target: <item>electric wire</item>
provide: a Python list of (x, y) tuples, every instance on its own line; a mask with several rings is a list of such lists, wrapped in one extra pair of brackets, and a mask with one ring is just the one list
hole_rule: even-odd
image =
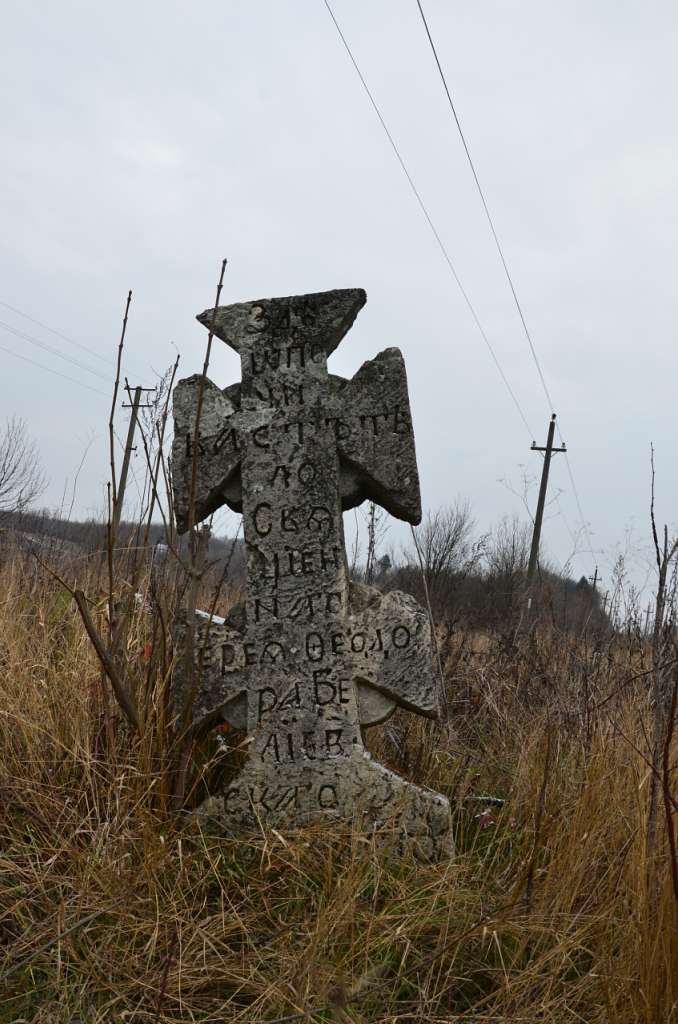
[(558, 507), (559, 514), (562, 519), (573, 546), (573, 555), (576, 555), (578, 545), (577, 540), (560, 502), (560, 495), (556, 492), (555, 500)]
[[(0, 299), (0, 306), (20, 316), (70, 344), (80, 349), (105, 364), (112, 372), (115, 364), (115, 360), (111, 360), (95, 350), (77, 341), (55, 328), (32, 316), (19, 308)], [(157, 373), (150, 364), (147, 364), (153, 373)], [(136, 369), (134, 371), (137, 376), (142, 376)], [(102, 378), (109, 382), (109, 377), (102, 377)]]
[(438, 55), (420, 0), (416, 1), (438, 70), (463, 146), (484, 210), (517, 310), (519, 314), (523, 329), (528, 342), (533, 360), (549, 405), (549, 411), (553, 412), (555, 407), (551, 397), (539, 359), (529, 331), (521, 305), (495, 227), (468, 145), (461, 126), (460, 122)]
[(35, 338), (31, 335), (19, 330), (0, 320), (0, 328), (22, 340), (26, 341), (31, 344), (78, 368), (87, 372), (108, 383), (109, 378), (104, 374), (88, 366), (76, 358), (65, 355), (52, 346)]
[[(470, 151), (437, 51), (422, 5), (421, 0), (416, 0), (417, 5), (437, 68), (475, 183), (484, 211), (522, 326), (550, 411), (553, 412), (555, 408), (525, 317), (492, 216), (471, 155)], [(569, 458), (566, 452), (566, 465), (583, 530), (588, 542), (590, 554), (595, 558), (591, 542), (590, 532), (584, 517)], [(563, 440), (558, 423), (557, 425), (559, 439)]]
[(506, 388), (530, 437), (535, 437), (522, 408), (483, 327), (467, 292), (462, 283), (449, 254), (393, 137), (335, 16), (328, 0), (323, 0), (326, 8), (376, 115), (384, 131), (394, 153), (440, 250), (457, 285), (465, 303), (485, 343)]
[[(460, 291), (478, 329), (485, 342), (503, 382), (506, 387), (530, 438), (534, 439), (536, 435), (530, 426), (526, 416), (505, 374), (497, 356), (481, 324), (474, 308), (462, 284), (445, 246), (382, 114), (336, 18), (328, 0), (323, 1), (363, 88), (378, 119), (419, 206)], [(556, 501), (574, 548), (577, 546), (576, 538), (567, 521), (558, 497)]]
[(589, 552), (594, 561), (596, 557), (593, 549), (590, 532), (586, 521), (584, 517), (581, 503), (567, 451), (565, 454), (565, 462), (572, 489), (577, 507), (584, 535), (587, 539)]
[(0, 306), (24, 318), (70, 344), (84, 351), (110, 366), (110, 360), (103, 356), (99, 353), (85, 345), (76, 341), (68, 336), (26, 313), (20, 309), (5, 302), (0, 299)]
[(59, 377), (102, 396), (106, 398), (110, 396), (105, 393), (92, 386), (51, 368), (29, 357), (14, 351), (0, 344), (0, 350), (5, 352), (32, 365), (36, 366)]
[[(432, 233), (499, 372), (529, 436), (534, 439), (535, 435), (483, 328), (467, 293), (462, 284), (445, 246), (370, 89), (328, 0), (323, 1), (337, 32), (365, 92)], [(420, 4), (417, 0), (448, 97), (476, 183), (514, 299), (549, 406), (552, 412), (553, 404), (522, 310), (477, 174), (439, 62)], [(590, 553), (594, 557), (589, 531), (583, 513), (570, 462), (565, 452), (566, 463), (584, 534), (587, 538)], [(556, 502), (576, 553), (577, 542), (557, 496)], [(558, 426), (559, 436), (562, 442), (562, 435)]]

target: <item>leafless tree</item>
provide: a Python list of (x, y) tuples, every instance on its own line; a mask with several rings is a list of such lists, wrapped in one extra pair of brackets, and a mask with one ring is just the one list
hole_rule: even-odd
[(433, 611), (439, 614), (447, 605), (460, 577), (467, 575), (478, 564), (483, 543), (473, 543), (474, 522), (468, 501), (458, 500), (454, 503), (427, 514), (422, 524), (416, 529), (417, 557), (410, 557), (411, 564), (420, 563)]
[(44, 489), (46, 482), (40, 463), (38, 451), (34, 441), (29, 437), (24, 421), (15, 416), (6, 421), (0, 437), (0, 517), (13, 513), (23, 512), (34, 502)]
[(517, 517), (504, 517), (493, 532), (487, 545), (485, 553), (488, 573), (492, 577), (502, 580), (509, 580), (526, 573), (528, 564), (531, 541), (531, 530), (529, 524), (521, 523)]
[(526, 575), (531, 542), (531, 530), (529, 524), (520, 522), (516, 516), (503, 518), (490, 536), (485, 550), (487, 594), (496, 621), (509, 622), (522, 605), (525, 594)]
[(429, 587), (444, 574), (460, 571), (467, 561), (471, 552), (474, 523), (468, 502), (458, 501), (452, 505), (441, 508), (427, 514), (422, 524), (417, 529), (417, 539)]

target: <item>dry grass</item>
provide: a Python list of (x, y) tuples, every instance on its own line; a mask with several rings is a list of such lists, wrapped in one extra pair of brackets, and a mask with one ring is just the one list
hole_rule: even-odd
[[(649, 775), (646, 737), (650, 716), (646, 682), (644, 649), (620, 639), (595, 656), (590, 643), (546, 632), (513, 648), (490, 636), (473, 652), (457, 637), (447, 653), (453, 734), (406, 715), (371, 735), (378, 756), (416, 780), (445, 792), (454, 803), (457, 855), (453, 862), (424, 867), (393, 857), (370, 836), (346, 830), (254, 835), (235, 842), (201, 828), (190, 815), (173, 815), (165, 798), (161, 749), (163, 678), (148, 691), (145, 734), (134, 739), (103, 695), (101, 672), (71, 600), (55, 581), (17, 557), (0, 571), (0, 798), (0, 1022), (259, 1022), (312, 1011), (306, 1020), (395, 1024), (464, 1021), (643, 1024), (678, 1021), (678, 922), (663, 818), (650, 864), (644, 853)], [(143, 657), (149, 628), (140, 608), (126, 636), (126, 658), (141, 680), (148, 678)], [(501, 807), (476, 798), (489, 795), (506, 801)]]

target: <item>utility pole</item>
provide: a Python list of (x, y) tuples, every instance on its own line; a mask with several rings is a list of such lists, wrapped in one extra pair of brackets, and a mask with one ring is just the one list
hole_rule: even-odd
[[(588, 607), (588, 611), (584, 622), (584, 626), (587, 626), (591, 618), (597, 597), (597, 584), (603, 581), (598, 572), (598, 566), (596, 565), (593, 576), (587, 577), (588, 581), (592, 586), (589, 596)], [(603, 615), (605, 614), (603, 605)]]
[[(123, 408), (131, 408), (130, 419), (122, 466), (117, 490), (117, 494), (113, 510), (111, 530), (112, 543), (115, 544), (120, 523), (129, 468), (132, 453), (135, 449), (133, 442), (138, 419), (139, 408), (150, 408), (152, 404), (141, 404), (142, 392), (154, 392), (155, 388), (145, 388), (138, 386), (134, 390), (134, 396), (131, 404), (127, 405), (123, 403)], [(126, 380), (126, 390), (131, 398), (131, 389)]]
[[(545, 447), (539, 447), (533, 440), (531, 451), (544, 452), (544, 459), (539, 493), (535, 518), (527, 576), (528, 588), (532, 585), (537, 565), (545, 501), (547, 492), (549, 472), (552, 455), (566, 451), (565, 445), (554, 449), (553, 444), (557, 416), (553, 414), (549, 424), (547, 443)], [(529, 597), (528, 608), (532, 602), (533, 598)]]

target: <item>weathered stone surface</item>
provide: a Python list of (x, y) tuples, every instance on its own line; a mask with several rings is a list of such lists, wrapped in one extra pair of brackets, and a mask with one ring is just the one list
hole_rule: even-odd
[[(431, 640), (428, 615), (411, 596), (398, 592), (382, 595), (377, 589), (350, 583), (348, 613), (343, 626), (327, 635), (309, 625), (304, 637), (305, 656), (310, 665), (323, 664), (331, 651), (332, 659), (340, 658), (358, 693), (360, 725), (373, 725), (386, 719), (398, 705), (429, 717), (436, 717), (437, 699), (430, 661)], [(223, 720), (238, 728), (247, 728), (242, 709), (246, 707), (248, 690), (255, 688), (262, 669), (245, 625), (241, 628), (234, 627), (231, 620), (239, 618), (240, 605), (228, 620), (198, 611), (197, 642), (199, 671), (193, 702), (193, 721), (199, 722), (206, 719)], [(265, 670), (283, 658), (285, 651), (277, 640), (266, 645), (261, 660)], [(187, 700), (188, 682), (179, 677), (175, 697), (179, 707)], [(184, 625), (179, 625), (176, 633), (182, 643)]]
[[(243, 512), (249, 582), (245, 614), (227, 621), (198, 621), (195, 665), (200, 667), (193, 706), (194, 719), (215, 722), (221, 717), (247, 730), (250, 741), (245, 766), (219, 802), (221, 816), (231, 831), (250, 828), (261, 822), (279, 827), (330, 817), (361, 818), (392, 826), (415, 843), (424, 857), (450, 852), (449, 806), (443, 797), (411, 785), (370, 758), (363, 745), (361, 727), (384, 720), (398, 705), (431, 717), (437, 712), (428, 617), (410, 596), (349, 584), (341, 512), (369, 496), (400, 518), (416, 523), (421, 517), (417, 469), (405, 371), (400, 351), (390, 348), (365, 364), (350, 381), (328, 375), (326, 362), (366, 300), (360, 289), (246, 303), (206, 311), (198, 319), (241, 354), (242, 384), (222, 391), (208, 382), (197, 444), (197, 522), (223, 503)], [(180, 382), (175, 392), (174, 482), (176, 515), (180, 531), (187, 525), (199, 377)], [(186, 700), (185, 685), (179, 682), (178, 700)]]
[[(204, 311), (197, 319), (241, 354), (243, 365), (243, 382), (221, 390), (209, 380), (203, 396), (196, 496), (196, 521), (203, 519), (223, 504), (242, 512), (242, 485), (241, 481), (242, 431), (257, 431), (257, 445), (266, 438), (271, 422), (236, 414), (283, 404), (291, 412), (283, 428), (306, 444), (327, 434), (333, 437), (339, 460), (339, 488), (344, 511), (370, 498), (397, 517), (417, 525), (421, 518), (419, 483), (404, 362), (399, 350), (391, 347), (363, 365), (351, 381), (327, 373), (324, 355), (334, 350), (366, 300), (364, 291), (358, 289), (324, 293), (316, 324), (302, 323), (309, 320), (308, 304), (321, 297), (315, 294), (291, 299), (269, 299)], [(174, 393), (175, 424), (173, 458), (175, 481), (175, 513), (180, 531), (187, 527), (197, 396), (201, 378), (199, 374), (179, 382)], [(297, 322), (288, 325), (290, 302), (305, 303)], [(311, 392), (319, 373), (323, 383), (321, 400)], [(287, 332), (287, 343), (282, 347), (280, 341)]]
[[(240, 445), (237, 433), (231, 422), (233, 415), (240, 407), (240, 386), (236, 385), (221, 391), (211, 380), (205, 380), (201, 423), (196, 501), (197, 523), (226, 503), (236, 511), (241, 511)], [(179, 532), (187, 530), (188, 503), (191, 490), (192, 450), (201, 375), (195, 375), (179, 382), (173, 393), (174, 433), (172, 456), (175, 496), (179, 504), (174, 507)]]

